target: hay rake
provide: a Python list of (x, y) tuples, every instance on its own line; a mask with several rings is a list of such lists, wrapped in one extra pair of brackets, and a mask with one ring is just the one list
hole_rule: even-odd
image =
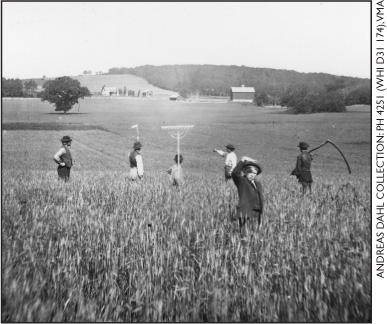
[(168, 132), (172, 138), (176, 138), (177, 140), (177, 158), (178, 156), (177, 163), (179, 166), (180, 162), (180, 139), (185, 137), (188, 133), (188, 131), (194, 127), (194, 125), (187, 125), (183, 126), (161, 126), (162, 130), (164, 130), (168, 131)]

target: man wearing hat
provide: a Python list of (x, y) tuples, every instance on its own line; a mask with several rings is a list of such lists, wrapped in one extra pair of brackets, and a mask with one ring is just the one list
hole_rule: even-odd
[(237, 218), (239, 221), (239, 226), (242, 236), (246, 236), (247, 232), (247, 226), (253, 231), (257, 231), (261, 223), (261, 219), (264, 205), (262, 186), (256, 177), (262, 172), (262, 168), (256, 160), (246, 157), (242, 157), (232, 172), (232, 178), (238, 190), (239, 202), (237, 206)]
[(235, 148), (233, 144), (228, 144), (227, 146), (226, 144), (227, 153), (221, 150), (213, 149), (213, 152), (217, 152), (219, 155), (224, 157), (226, 154), (225, 167), (225, 178), (226, 182), (231, 179), (231, 174), (237, 163), (237, 158), (235, 153), (234, 152)]
[(59, 178), (65, 181), (68, 181), (70, 176), (70, 170), (73, 164), (72, 157), (69, 149), (71, 145), (72, 139), (68, 136), (64, 136), (61, 140), (62, 144), (62, 146), (59, 150), (54, 156), (54, 160), (58, 165), (58, 170), (57, 168)]
[(313, 158), (311, 154), (307, 152), (307, 150), (309, 146), (306, 142), (300, 142), (298, 146), (300, 149), (301, 153), (297, 158), (296, 168), (292, 171), (291, 175), (295, 175), (297, 177), (298, 181), (298, 182), (302, 184), (302, 189), (304, 195), (307, 187), (308, 187), (310, 191), (311, 192), (312, 192), (311, 185), (313, 181), (311, 171), (310, 172), (311, 165)]
[(133, 146), (133, 151), (131, 151), (128, 155), (129, 159), (130, 169), (129, 176), (132, 181), (136, 180), (138, 177), (141, 181), (144, 174), (144, 170), (142, 157), (140, 153), (141, 148), (142, 146), (140, 142), (136, 141)]

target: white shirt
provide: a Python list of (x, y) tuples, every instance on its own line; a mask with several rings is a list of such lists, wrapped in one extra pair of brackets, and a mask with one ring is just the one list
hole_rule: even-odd
[(54, 155), (54, 159), (60, 163), (62, 162), (60, 157), (67, 152), (66, 151), (63, 147), (61, 147), (58, 152)]
[(170, 174), (170, 178), (172, 182), (182, 183), (183, 181), (183, 171), (181, 165), (174, 164), (167, 172)]
[(222, 156), (226, 155), (225, 165), (231, 167), (231, 172), (234, 169), (237, 163), (237, 157), (235, 153), (233, 152), (228, 153), (220, 150), (217, 150), (218, 153)]
[[(135, 160), (136, 158), (137, 168), (138, 176), (142, 177), (144, 173), (144, 168), (142, 156), (139, 154), (137, 154)], [(128, 158), (130, 155), (130, 151), (128, 154)]]
[(141, 155), (137, 155), (136, 157), (137, 167), (138, 174), (141, 178), (142, 177), (144, 173), (144, 169), (142, 157)]

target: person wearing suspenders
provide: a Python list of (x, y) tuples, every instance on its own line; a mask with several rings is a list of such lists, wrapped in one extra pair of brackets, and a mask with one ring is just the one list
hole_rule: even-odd
[(142, 146), (140, 142), (136, 141), (134, 144), (133, 149), (128, 155), (129, 160), (130, 168), (129, 176), (132, 181), (135, 181), (138, 177), (141, 181), (142, 180), (144, 173), (144, 169), (142, 157), (139, 151), (140, 151)]
[(69, 180), (70, 174), (70, 170), (73, 164), (73, 162), (70, 150), (69, 150), (71, 145), (72, 139), (68, 136), (64, 136), (61, 140), (62, 144), (62, 146), (59, 150), (54, 156), (54, 160), (58, 165), (57, 171), (58, 173), (59, 179), (64, 180), (65, 182)]

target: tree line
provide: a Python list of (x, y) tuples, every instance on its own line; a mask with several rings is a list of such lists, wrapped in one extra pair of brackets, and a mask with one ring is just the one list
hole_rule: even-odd
[(36, 82), (33, 80), (26, 80), (23, 84), (23, 81), (17, 78), (15, 79), (9, 79), (2, 77), (2, 97), (36, 97), (36, 91), (38, 86)]
[[(160, 88), (184, 93), (189, 95), (218, 96), (229, 96), (231, 87), (244, 85), (254, 87), (256, 91), (255, 102), (259, 105), (289, 105), (292, 101), (288, 99), (297, 92), (298, 96), (304, 95), (303, 102), (318, 102), (313, 105), (320, 107), (311, 109), (313, 111), (319, 111), (330, 101), (343, 101), (344, 105), (363, 104), (370, 104), (371, 100), (370, 80), (366, 79), (331, 75), (324, 73), (302, 73), (290, 70), (281, 70), (265, 68), (255, 68), (243, 66), (192, 65), (168, 65), (158, 66), (147, 65), (134, 68), (110, 68), (108, 74), (132, 74), (143, 78), (153, 85)], [(303, 108), (299, 110), (307, 110)]]

